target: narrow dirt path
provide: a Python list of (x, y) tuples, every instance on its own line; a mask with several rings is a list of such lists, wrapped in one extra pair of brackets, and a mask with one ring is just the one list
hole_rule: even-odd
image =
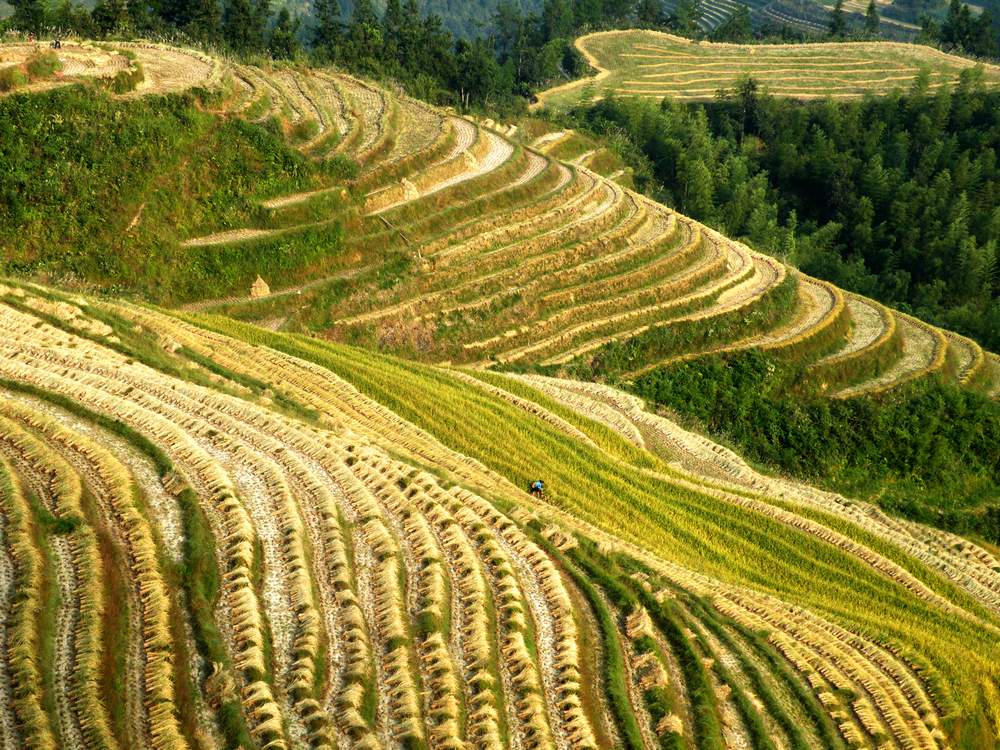
[(350, 269), (332, 274), (295, 286), (275, 291), (268, 295), (257, 298), (231, 296), (195, 302), (182, 305), (177, 309), (186, 312), (197, 312), (226, 305), (271, 300), (301, 293), (338, 280), (350, 279), (362, 273), (373, 269), (375, 265), (366, 265), (356, 268)]
[[(9, 667), (9, 657), (10, 651), (7, 625), (11, 608), (11, 597), (13, 593), (16, 571), (15, 562), (10, 552), (9, 525), (3, 504), (4, 500), (0, 498), (0, 745), (5, 748), (17, 748), (20, 744), (16, 727), (17, 723), (13, 712), (12, 689)], [(12, 475), (9, 479), (12, 483), (17, 481), (17, 477)]]

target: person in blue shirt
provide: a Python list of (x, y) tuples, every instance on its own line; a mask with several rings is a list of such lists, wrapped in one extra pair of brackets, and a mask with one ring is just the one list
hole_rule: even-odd
[(544, 484), (542, 480), (535, 480), (530, 486), (529, 493), (534, 496), (541, 499), (544, 495)]

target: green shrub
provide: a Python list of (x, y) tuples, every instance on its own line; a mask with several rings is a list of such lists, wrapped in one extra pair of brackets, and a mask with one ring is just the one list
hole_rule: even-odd
[(27, 83), (28, 80), (24, 73), (16, 66), (0, 69), (0, 92), (8, 92)]
[[(108, 292), (133, 294), (152, 301), (175, 302), (247, 292), (258, 272), (276, 289), (336, 263), (343, 236), (336, 225), (260, 242), (220, 247), (184, 248), (176, 240), (242, 226), (258, 226), (267, 218), (259, 199), (321, 187), (341, 181), (290, 147), (283, 135), (238, 118), (226, 119), (199, 108), (195, 95), (144, 96), (123, 101), (107, 95), (107, 83), (93, 86), (66, 86), (24, 97), (0, 97), (0, 267), (0, 274), (32, 277), (43, 273), (51, 280), (79, 279)], [(337, 167), (348, 172), (350, 164), (342, 160)]]
[(62, 69), (62, 64), (55, 53), (51, 50), (37, 52), (30, 56), (25, 63), (25, 67), (28, 75), (31, 80), (43, 79), (50, 77)]
[(306, 142), (316, 137), (320, 131), (320, 124), (314, 119), (304, 119), (295, 123), (292, 127), (289, 133), (289, 137), (293, 142), (298, 143)]
[(860, 499), (869, 499), (891, 512), (959, 533), (977, 533), (995, 543), (1000, 542), (1000, 506), (996, 501), (1000, 485), (1000, 405), (972, 391), (928, 377), (880, 396), (835, 400), (807, 390), (798, 382), (795, 367), (755, 350), (725, 356), (713, 355), (654, 370), (635, 381), (636, 393), (691, 420), (712, 435), (723, 437), (748, 459)]
[(123, 94), (135, 90), (138, 85), (144, 80), (144, 73), (141, 66), (138, 62), (133, 62), (131, 67), (127, 69), (119, 71), (114, 77), (108, 80), (106, 84), (111, 91), (116, 94)]

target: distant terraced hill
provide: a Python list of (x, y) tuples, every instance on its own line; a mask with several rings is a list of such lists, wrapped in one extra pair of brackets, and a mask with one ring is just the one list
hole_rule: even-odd
[[(698, 42), (655, 31), (631, 30), (600, 32), (580, 37), (575, 45), (597, 72), (596, 76), (574, 81), (539, 94), (537, 106), (562, 109), (609, 95), (700, 100), (712, 99), (719, 90), (731, 89), (742, 76), (752, 76), (772, 95), (799, 99), (850, 98), (908, 88), (922, 70), (928, 72), (931, 89), (953, 84), (962, 70), (975, 66), (975, 62), (924, 46), (889, 42), (858, 42), (788, 45), (740, 45)], [(985, 80), (990, 84), (1000, 83), (1000, 67), (984, 64)]]

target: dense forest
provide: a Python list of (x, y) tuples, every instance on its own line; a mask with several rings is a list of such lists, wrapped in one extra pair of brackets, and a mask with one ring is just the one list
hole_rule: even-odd
[(751, 80), (711, 104), (701, 106), (609, 99), (571, 115), (577, 125), (610, 137), (637, 168), (638, 181), (679, 210), (790, 261), (810, 273), (971, 336), (992, 350), (1000, 350), (1000, 279), (997, 272), (997, 244), (1000, 239), (1000, 164), (1000, 93), (985, 91), (973, 69), (954, 91), (930, 92), (924, 79), (904, 94), (853, 102), (796, 103), (769, 97)]
[(653, 371), (637, 380), (633, 389), (640, 395), (671, 410), (683, 420), (727, 442), (752, 461), (854, 497), (870, 500), (888, 511), (964, 534), (977, 534), (1000, 545), (1000, 508), (995, 501), (1000, 490), (1000, 406), (983, 396), (930, 378), (899, 388), (882, 398), (831, 399), (800, 391), (789, 393), (788, 386), (795, 378), (795, 367), (756, 350), (724, 356), (710, 356)]
[[(497, 9), (505, 0), (424, 0), (420, 9), (425, 15), (440, 17), (445, 28), (459, 38), (471, 39), (488, 32)], [(525, 15), (541, 10), (544, 0), (508, 0), (508, 4)], [(341, 7), (344, 17), (350, 17), (355, 5), (355, 0), (341, 0)], [(377, 5), (381, 10), (386, 7), (386, 0), (378, 0)]]

